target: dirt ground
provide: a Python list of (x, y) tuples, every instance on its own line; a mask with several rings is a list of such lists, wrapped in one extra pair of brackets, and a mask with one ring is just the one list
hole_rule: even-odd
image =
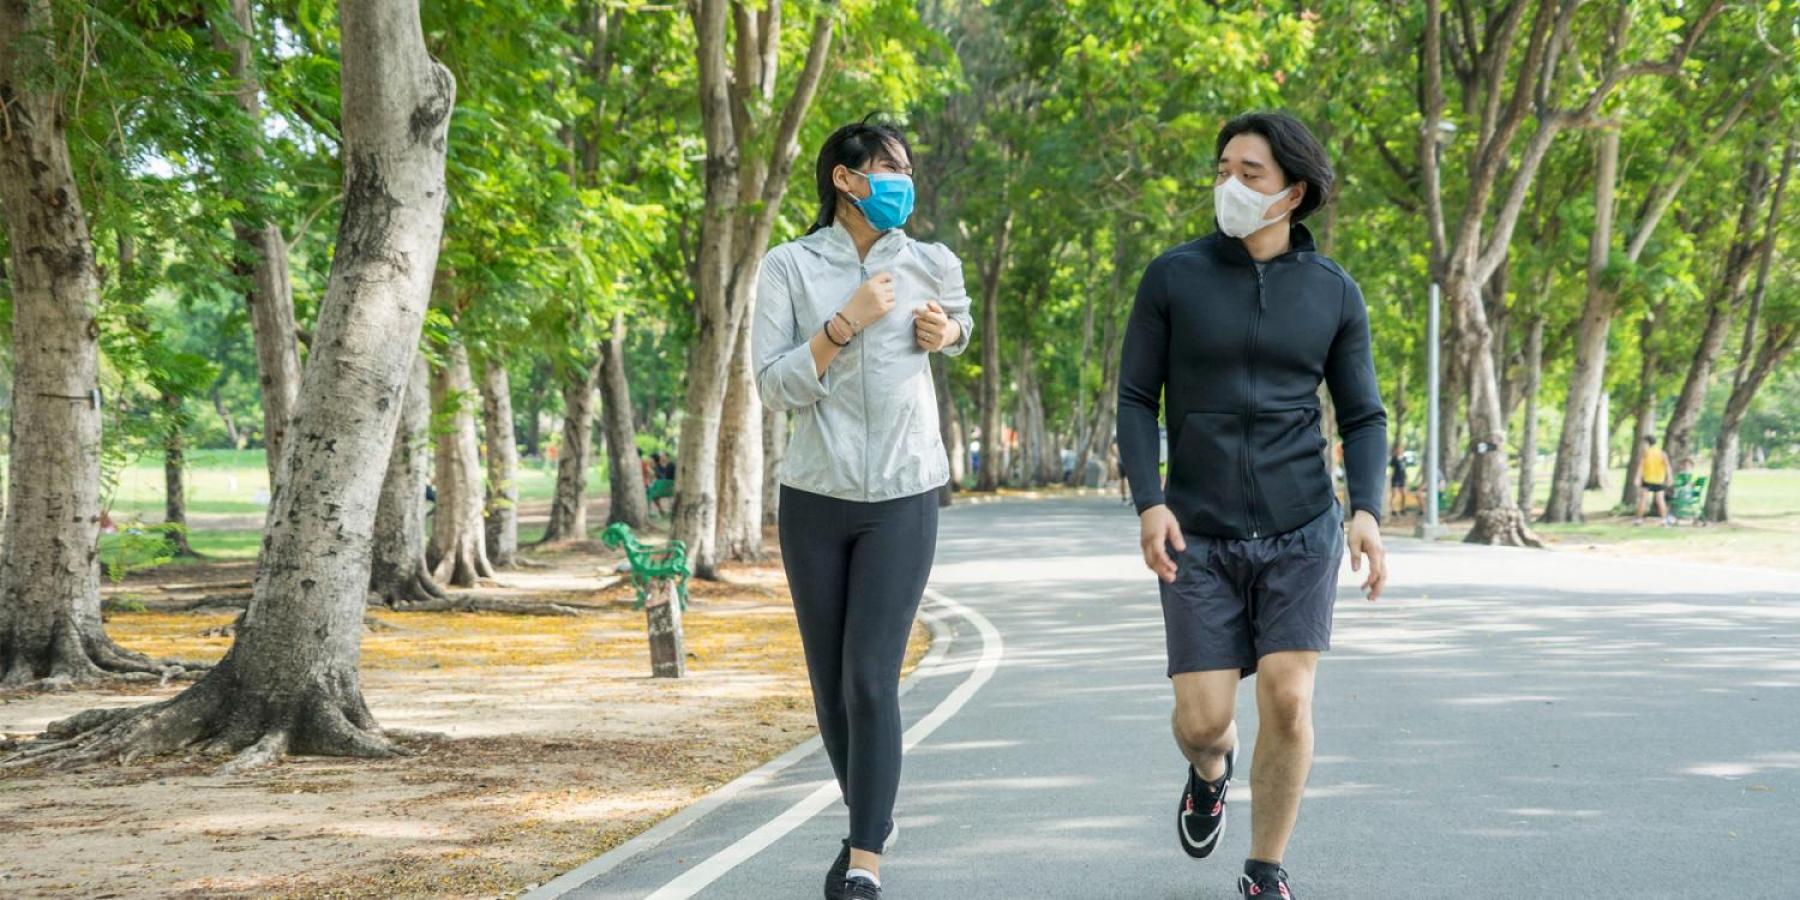
[[(651, 680), (643, 619), (628, 585), (613, 582), (614, 557), (595, 545), (539, 557), (551, 566), (504, 573), (498, 585), (475, 589), (488, 598), (548, 601), (580, 610), (576, 616), (378, 611), (363, 639), (363, 668), (366, 699), (385, 728), (426, 734), (403, 739), (417, 755), (379, 762), (297, 757), (260, 773), (222, 778), (216, 760), (168, 758), (148, 764), (67, 773), (0, 769), (0, 897), (494, 897), (515, 895), (630, 838), (709, 791), (806, 739), (814, 729), (803, 660), (779, 562), (729, 569), (727, 584), (697, 584), (685, 620), (689, 678)], [(249, 563), (186, 567), (108, 587), (109, 633), (126, 646), (160, 657), (216, 660), (228, 647), (233, 610), (210, 604), (248, 591)], [(173, 695), (176, 686), (0, 695), (0, 736), (34, 733), (48, 722), (94, 706), (141, 703)], [(924, 654), (928, 635), (916, 628), (908, 667)]]

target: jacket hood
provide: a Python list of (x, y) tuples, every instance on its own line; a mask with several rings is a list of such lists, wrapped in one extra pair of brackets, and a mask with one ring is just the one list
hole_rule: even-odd
[(798, 239), (796, 244), (829, 264), (855, 266), (871, 263), (879, 259), (889, 258), (911, 243), (904, 230), (899, 228), (889, 230), (883, 233), (871, 248), (867, 260), (860, 258), (853, 238), (842, 224), (834, 222), (831, 226), (813, 232)]

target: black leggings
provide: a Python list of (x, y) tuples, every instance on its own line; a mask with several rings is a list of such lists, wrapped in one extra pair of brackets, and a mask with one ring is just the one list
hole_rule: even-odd
[(893, 500), (867, 503), (834, 499), (784, 486), (781, 490), (779, 528), (781, 547), (809, 671), (821, 736), (850, 813), (850, 846), (870, 852), (881, 853), (900, 778), (902, 733), (898, 697), (898, 681), (911, 628), (934, 558), (938, 518), (937, 491)]

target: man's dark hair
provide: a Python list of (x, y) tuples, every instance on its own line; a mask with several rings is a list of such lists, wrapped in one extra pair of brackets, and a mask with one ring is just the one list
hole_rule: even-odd
[(1286, 112), (1260, 112), (1240, 115), (1228, 121), (1220, 131), (1216, 142), (1215, 159), (1221, 157), (1227, 144), (1240, 134), (1253, 133), (1260, 135), (1268, 141), (1276, 164), (1288, 182), (1305, 182), (1308, 186), (1305, 196), (1290, 216), (1293, 221), (1300, 221), (1322, 205), (1329, 197), (1335, 181), (1335, 176), (1325, 148), (1305, 125)]
[(1645, 444), (1648, 446), (1654, 446), (1656, 443), (1656, 439), (1654, 435), (1645, 435)]
[(867, 165), (871, 160), (884, 159), (897, 165), (910, 164), (912, 153), (904, 134), (894, 126), (875, 121), (877, 113), (871, 113), (862, 120), (843, 126), (832, 133), (821, 146), (816, 160), (815, 173), (820, 207), (808, 234), (829, 227), (834, 223), (840, 194), (832, 180), (832, 173), (839, 164), (856, 171)]

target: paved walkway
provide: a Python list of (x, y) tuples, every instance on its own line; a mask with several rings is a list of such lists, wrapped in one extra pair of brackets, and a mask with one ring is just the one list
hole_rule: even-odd
[[(1345, 566), (1333, 650), (1322, 665), (1317, 698), (1318, 755), (1288, 863), (1299, 898), (1799, 898), (1800, 894), (1800, 578), (1788, 573), (1561, 553), (1398, 542), (1390, 546), (1390, 596), (1376, 605), (1362, 600)], [(897, 810), (903, 831), (884, 868), (887, 898), (1228, 898), (1249, 842), (1247, 766), (1234, 786), (1232, 823), (1214, 860), (1191, 862), (1176, 847), (1173, 817), (1185, 766), (1168, 736), (1169, 700), (1156, 591), (1135, 550), (1136, 518), (1115, 500), (1089, 498), (968, 505), (946, 512), (928, 612), (945, 634), (902, 698), (910, 749)], [(814, 898), (848, 822), (816, 740), (634, 842), (537, 891), (536, 898)], [(1239, 698), (1242, 734), (1255, 735), (1254, 693), (1246, 684)]]

